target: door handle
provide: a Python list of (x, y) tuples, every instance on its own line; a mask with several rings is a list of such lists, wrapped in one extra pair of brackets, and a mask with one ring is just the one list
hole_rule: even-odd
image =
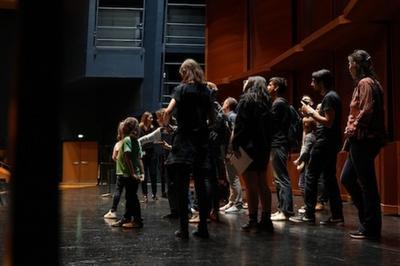
[(90, 163), (87, 161), (81, 161), (81, 164), (84, 165), (88, 165)]
[(75, 161), (74, 160), (73, 165), (79, 165), (80, 162), (79, 161)]

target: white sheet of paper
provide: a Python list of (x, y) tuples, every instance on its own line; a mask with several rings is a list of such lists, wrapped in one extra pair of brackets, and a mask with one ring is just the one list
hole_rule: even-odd
[(234, 167), (238, 176), (242, 175), (242, 174), (247, 168), (251, 163), (253, 161), (245, 151), (244, 151), (242, 147), (239, 147), (240, 154), (241, 154), (240, 158), (238, 158), (234, 155), (230, 158), (230, 162)]
[(153, 131), (153, 132), (143, 136), (138, 139), (139, 142), (142, 146), (148, 143), (152, 143), (156, 142), (161, 141), (161, 129), (160, 127)]

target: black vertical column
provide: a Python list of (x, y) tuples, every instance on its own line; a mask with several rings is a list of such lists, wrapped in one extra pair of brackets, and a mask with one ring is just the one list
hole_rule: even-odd
[(154, 111), (160, 107), (161, 77), (162, 52), (164, 12), (164, 1), (156, 1), (146, 0), (145, 5), (144, 44), (145, 50), (144, 77), (142, 87), (142, 106), (144, 111)]
[(59, 235), (59, 214), (58, 171), (60, 160), (60, 153), (58, 133), (58, 95), (61, 85), (62, 34), (63, 30), (62, 19), (62, 1), (46, 0), (42, 1), (20, 0), (18, 10), (17, 68), (15, 80), (15, 86), (12, 93), (12, 102), (16, 112), (16, 119), (12, 122), (16, 131), (9, 148), (13, 151), (14, 157), (13, 164), (14, 168), (11, 189), (11, 248), (8, 252), (13, 265), (57, 265), (59, 261), (58, 251)]

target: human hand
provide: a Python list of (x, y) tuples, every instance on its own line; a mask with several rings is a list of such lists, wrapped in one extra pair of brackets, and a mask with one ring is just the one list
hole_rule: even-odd
[(300, 108), (301, 112), (304, 116), (308, 116), (313, 115), (315, 111), (310, 105), (306, 104), (302, 101), (301, 102), (302, 106)]
[(140, 182), (144, 181), (144, 174), (140, 174), (138, 175), (135, 174), (131, 176), (136, 180)]
[(344, 135), (345, 138), (349, 138), (355, 135), (356, 128), (355, 127), (351, 127), (349, 126), (345, 128)]
[(298, 165), (297, 165), (296, 169), (299, 171), (302, 171), (305, 165), (305, 164), (306, 163), (302, 162)]

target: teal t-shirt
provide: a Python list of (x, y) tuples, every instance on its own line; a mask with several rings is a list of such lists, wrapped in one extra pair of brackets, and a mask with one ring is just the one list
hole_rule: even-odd
[(121, 175), (127, 177), (131, 176), (130, 175), (129, 169), (127, 164), (125, 160), (125, 153), (129, 153), (129, 158), (132, 162), (132, 164), (135, 170), (135, 172), (138, 176), (141, 172), (140, 171), (139, 158), (141, 158), (142, 150), (141, 152), (141, 147), (137, 139), (132, 138), (128, 136), (123, 139), (123, 143), (118, 154), (116, 165), (116, 171), (117, 175)]

